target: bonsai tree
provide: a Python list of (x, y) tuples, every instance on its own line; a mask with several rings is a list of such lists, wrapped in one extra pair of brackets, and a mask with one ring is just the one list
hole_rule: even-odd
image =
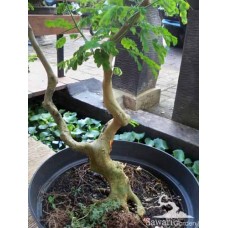
[[(171, 16), (176, 14), (180, 14), (183, 23), (187, 23), (187, 11), (190, 5), (183, 0), (157, 0), (153, 1), (147, 0), (133, 0), (131, 6), (122, 0), (97, 1), (95, 0), (80, 0), (80, 11), (84, 13), (89, 13), (87, 17), (83, 18), (78, 22), (74, 22), (74, 27), (78, 29), (78, 34), (72, 34), (71, 38), (77, 39), (80, 37), (85, 41), (69, 60), (60, 63), (58, 67), (69, 69), (77, 70), (77, 67), (87, 61), (90, 57), (94, 57), (94, 62), (97, 66), (103, 68), (103, 102), (108, 111), (112, 114), (113, 118), (106, 123), (98, 139), (92, 142), (78, 142), (73, 139), (60, 113), (52, 100), (52, 97), (56, 87), (58, 80), (35, 38), (32, 28), (28, 24), (28, 35), (33, 47), (35, 50), (46, 71), (48, 79), (48, 83), (42, 106), (50, 112), (58, 126), (61, 133), (60, 137), (64, 143), (74, 150), (83, 153), (88, 156), (91, 170), (100, 174), (106, 179), (110, 186), (110, 193), (108, 197), (102, 201), (114, 200), (118, 202), (124, 210), (128, 211), (128, 201), (133, 201), (137, 207), (137, 214), (143, 217), (145, 210), (139, 198), (135, 195), (130, 186), (128, 178), (123, 171), (125, 165), (120, 162), (112, 160), (110, 156), (112, 149), (112, 142), (117, 131), (122, 127), (131, 124), (134, 126), (138, 124), (120, 107), (113, 94), (112, 87), (112, 78), (114, 74), (121, 76), (121, 69), (113, 67), (115, 58), (118, 54), (117, 44), (120, 43), (129, 53), (137, 63), (139, 68), (141, 67), (139, 59), (149, 66), (151, 71), (155, 74), (158, 72), (167, 52), (166, 48), (155, 39), (149, 44), (147, 38), (152, 31), (157, 37), (162, 36), (165, 40), (168, 46), (172, 43), (177, 44), (177, 39), (169, 33), (167, 29), (149, 24), (146, 19), (146, 12), (149, 7), (163, 7), (167, 14)], [(67, 30), (73, 26), (69, 22), (59, 19), (45, 23), (50, 27), (62, 26)], [(95, 32), (94, 36), (89, 40), (85, 37), (82, 29), (87, 25), (92, 25)], [(142, 50), (139, 49), (134, 41), (124, 36), (129, 32), (139, 36), (142, 44)], [(152, 48), (157, 52), (159, 59), (158, 63), (147, 57), (146, 53)], [(62, 37), (55, 45), (60, 48), (65, 44), (66, 38)], [(64, 11), (69, 8), (68, 4), (62, 3), (59, 7), (59, 11)]]

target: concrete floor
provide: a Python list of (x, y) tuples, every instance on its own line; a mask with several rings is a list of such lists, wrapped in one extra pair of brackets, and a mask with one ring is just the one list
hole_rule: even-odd
[[(160, 103), (155, 106), (151, 108), (150, 112), (155, 114), (166, 118), (171, 119), (172, 115), (176, 91), (179, 74), (180, 67), (182, 55), (182, 49), (174, 48), (170, 48), (167, 55), (165, 63), (162, 67), (157, 82), (157, 87), (161, 88), (161, 94)], [(97, 68), (94, 63), (92, 58), (91, 58), (81, 66), (75, 71), (70, 70), (65, 73), (65, 77), (59, 79), (58, 89), (64, 88), (67, 84), (76, 82), (94, 77), (99, 80), (102, 80), (102, 68)], [(44, 93), (46, 86), (47, 81), (45, 72), (39, 60), (29, 64), (30, 72), (28, 76), (28, 96), (30, 97), (39, 95)], [(54, 70), (57, 73), (57, 61), (55, 44), (56, 38), (55, 34), (50, 36), (45, 36), (43, 41), (41, 38), (41, 42), (43, 42), (42, 49)], [(73, 54), (83, 42), (82, 38), (76, 41), (71, 40), (67, 34), (66, 36), (68, 41), (64, 47), (64, 55), (65, 59), (70, 58)], [(29, 54), (34, 53), (33, 47), (29, 46), (28, 49)], [(88, 31), (85, 29), (85, 33), (88, 38), (91, 37)]]
[(181, 61), (182, 57), (182, 49), (178, 48), (170, 48), (170, 49), (167, 56), (166, 57), (165, 63), (162, 67), (157, 81), (157, 87), (161, 88), (161, 95), (159, 104), (156, 105), (150, 109), (150, 112), (166, 118), (171, 119), (173, 111), (174, 104), (176, 93), (179, 74)]

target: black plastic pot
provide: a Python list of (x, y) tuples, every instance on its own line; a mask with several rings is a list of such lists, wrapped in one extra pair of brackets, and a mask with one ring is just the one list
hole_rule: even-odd
[[(115, 141), (113, 144), (112, 159), (138, 165), (154, 174), (154, 175), (163, 180), (181, 197), (185, 213), (192, 216), (193, 218), (189, 219), (189, 222), (198, 222), (199, 212), (198, 208), (199, 204), (199, 188), (197, 180), (189, 170), (182, 164), (170, 155), (161, 151), (142, 144), (119, 141)], [(87, 158), (82, 154), (75, 152), (70, 149), (66, 149), (51, 157), (46, 162), (45, 161), (34, 175), (29, 187), (29, 206), (32, 215), (36, 221), (39, 227), (43, 227), (40, 222), (40, 218), (42, 210), (41, 199), (42, 193), (44, 193), (50, 185), (60, 174), (73, 167), (87, 162)], [(193, 228), (194, 226), (190, 225), (185, 227)]]

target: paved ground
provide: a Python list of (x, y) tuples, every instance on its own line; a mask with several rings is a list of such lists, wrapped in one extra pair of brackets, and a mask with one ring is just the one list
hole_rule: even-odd
[(175, 99), (178, 80), (179, 74), (182, 55), (182, 49), (176, 48), (170, 48), (170, 49), (166, 58), (166, 61), (161, 70), (157, 81), (157, 87), (161, 87), (161, 92), (160, 103), (152, 108), (151, 108), (150, 112), (158, 115), (161, 116), (171, 119), (173, 111), (174, 103)]
[[(50, 149), (50, 148), (39, 141), (34, 140), (32, 137), (29, 137), (28, 140), (28, 181), (29, 183), (33, 175), (40, 165), (51, 156), (56, 153), (54, 151)], [(30, 210), (28, 210), (28, 228), (38, 228), (33, 218), (30, 213)]]
[[(162, 66), (157, 83), (157, 87), (161, 87), (161, 96), (160, 103), (152, 108), (149, 112), (171, 119), (174, 103), (179, 73), (180, 66), (182, 55), (182, 49), (174, 48), (170, 48), (170, 49), (166, 58), (166, 63)], [(102, 80), (102, 70), (97, 68), (93, 61), (93, 59), (91, 58), (81, 66), (75, 71), (69, 70), (65, 75), (66, 77), (59, 79), (58, 89), (64, 88), (66, 84), (71, 83), (78, 81), (87, 79), (93, 77), (99, 80)], [(40, 62), (38, 61), (29, 64), (30, 71), (29, 75), (28, 84), (28, 93), (29, 97), (35, 96), (43, 93), (46, 87), (46, 75)], [(45, 36), (45, 43), (50, 45), (41, 46), (43, 50), (54, 69), (57, 73), (57, 61), (55, 45), (56, 36)], [(75, 51), (83, 41), (82, 39), (75, 41), (70, 40), (68, 35), (65, 37), (70, 41), (66, 43), (64, 51), (65, 59), (70, 58)], [(30, 45), (28, 49), (29, 53), (34, 53), (33, 49)], [(89, 38), (90, 36), (89, 32), (85, 31), (87, 37)]]

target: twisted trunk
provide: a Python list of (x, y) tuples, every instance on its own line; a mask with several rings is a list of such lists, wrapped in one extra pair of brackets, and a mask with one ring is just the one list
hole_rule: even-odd
[(117, 200), (121, 204), (124, 209), (128, 210), (127, 202), (130, 200), (135, 202), (137, 207), (137, 212), (139, 216), (144, 216), (145, 210), (137, 196), (133, 192), (130, 185), (128, 177), (125, 174), (123, 170), (124, 169), (124, 165), (118, 161), (114, 161), (110, 158), (110, 154), (113, 140), (115, 135), (119, 128), (128, 124), (130, 120), (130, 116), (125, 113), (119, 105), (114, 97), (112, 87), (112, 79), (111, 81), (112, 74), (112, 70), (104, 71), (103, 88), (103, 97), (104, 103), (109, 112), (115, 117), (109, 121), (106, 125), (105, 129), (101, 134), (99, 138), (92, 143), (92, 147), (93, 153), (89, 153), (90, 166), (91, 170), (96, 172), (100, 174), (105, 177), (110, 186), (111, 192), (107, 199), (113, 199)]
[[(137, 196), (132, 191), (128, 178), (123, 171), (124, 165), (117, 161), (113, 161), (110, 156), (113, 140), (116, 133), (122, 126), (126, 126), (129, 122), (130, 118), (118, 104), (113, 94), (112, 85), (112, 56), (110, 56), (110, 70), (104, 70), (103, 87), (103, 97), (104, 103), (108, 111), (112, 114), (113, 118), (105, 126), (98, 139), (91, 143), (84, 143), (75, 141), (72, 137), (68, 129), (66, 124), (61, 115), (58, 111), (52, 100), (52, 97), (56, 87), (58, 80), (56, 76), (52, 70), (50, 65), (46, 59), (36, 40), (30, 25), (28, 25), (28, 35), (33, 47), (42, 63), (46, 71), (48, 79), (48, 83), (44, 98), (43, 105), (52, 115), (59, 128), (61, 134), (60, 137), (64, 142), (67, 145), (74, 150), (84, 153), (89, 157), (90, 166), (91, 170), (100, 174), (106, 179), (110, 186), (111, 192), (106, 200), (112, 199), (117, 200), (124, 209), (128, 211), (128, 201), (130, 200), (136, 203), (138, 216), (144, 216), (145, 210)], [(130, 23), (126, 23), (112, 39), (114, 42), (118, 42), (122, 35), (126, 33), (133, 24), (137, 21), (139, 14), (135, 14), (130, 20)], [(142, 2), (149, 4), (146, 0)]]

